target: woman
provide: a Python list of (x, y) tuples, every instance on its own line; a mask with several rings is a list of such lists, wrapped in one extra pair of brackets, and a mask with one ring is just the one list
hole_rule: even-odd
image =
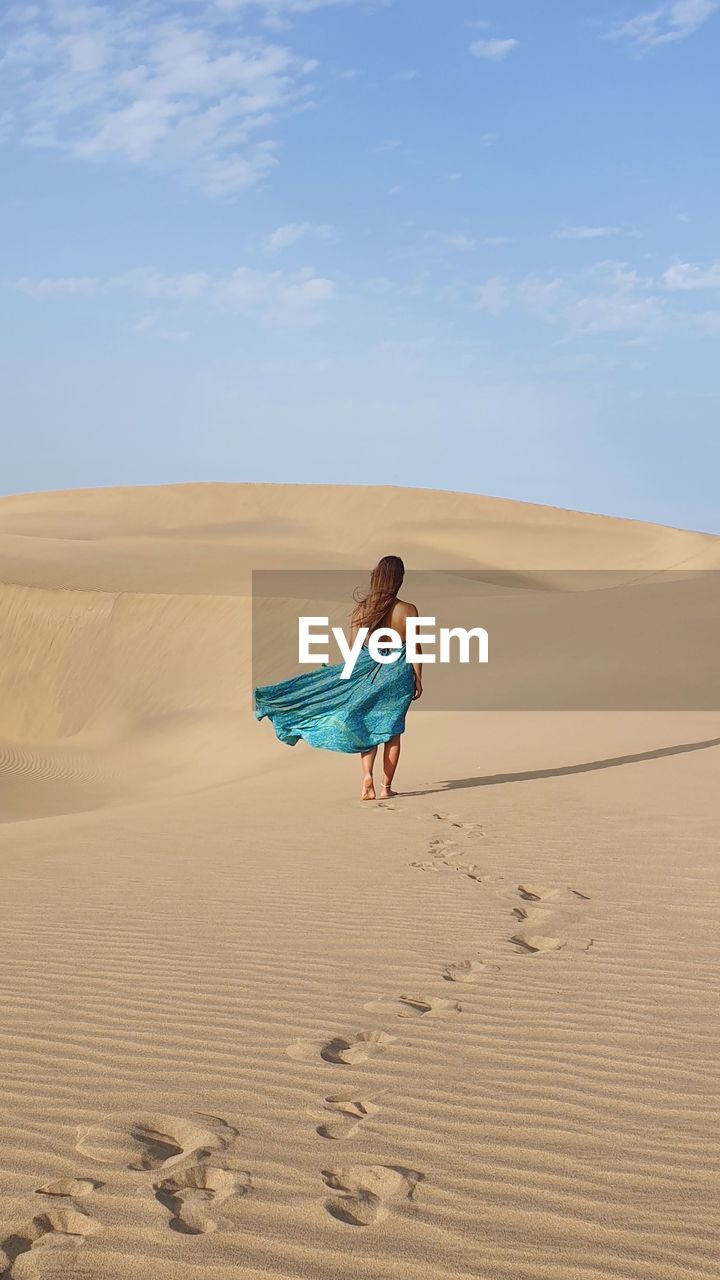
[[(373, 772), (378, 748), (384, 743), (382, 800), (395, 795), (392, 785), (398, 762), (408, 706), (422, 695), (421, 666), (405, 661), (406, 619), (419, 616), (414, 604), (400, 600), (398, 594), (404, 578), (404, 564), (398, 556), (383, 556), (372, 572), (368, 591), (357, 601), (351, 617), (352, 641), (361, 627), (369, 630), (352, 673), (347, 681), (340, 678), (343, 664), (322, 667), (279, 684), (256, 689), (254, 694), (256, 719), (270, 718), (281, 741), (293, 746), (302, 738), (314, 747), (359, 754), (363, 777), (361, 800), (376, 800)], [(381, 664), (373, 659), (367, 647), (370, 635), (377, 630), (396, 630), (402, 643), (398, 660)]]

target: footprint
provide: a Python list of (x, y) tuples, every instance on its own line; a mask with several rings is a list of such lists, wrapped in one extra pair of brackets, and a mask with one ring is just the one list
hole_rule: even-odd
[(326, 1061), (351, 1065), (362, 1062), (379, 1053), (383, 1052), (395, 1038), (382, 1031), (362, 1031), (351, 1037), (337, 1037), (324, 1046), (321, 1052), (321, 1057)]
[(541, 884), (530, 884), (524, 883), (517, 886), (517, 891), (522, 899), (532, 906), (517, 905), (512, 910), (512, 914), (524, 927), (510, 939), (519, 949), (534, 954), (558, 950), (568, 945), (569, 940), (565, 930), (569, 928), (573, 931), (573, 948), (583, 947), (586, 951), (592, 945), (593, 939), (577, 939), (574, 929), (580, 918), (579, 910), (568, 901), (568, 895), (575, 899), (587, 900), (587, 896), (575, 889), (549, 888)]
[(425, 871), (440, 872), (459, 872), (466, 875), (470, 878), (479, 881), (483, 878), (481, 874), (481, 868), (474, 862), (467, 859), (467, 855), (454, 840), (438, 838), (431, 841), (428, 846), (429, 859), (422, 861), (412, 861), (409, 866)]
[(85, 1197), (104, 1185), (99, 1180), (83, 1178), (62, 1178), (35, 1189), (36, 1193), (56, 1197), (67, 1197), (75, 1199)]
[(39, 1250), (73, 1248), (82, 1245), (87, 1237), (101, 1231), (101, 1225), (81, 1210), (69, 1207), (59, 1207), (35, 1215), (26, 1227), (3, 1240), (0, 1246), (0, 1276), (14, 1276), (18, 1280), (36, 1273), (28, 1267), (29, 1260), (25, 1255), (36, 1254)]
[(450, 964), (443, 970), (442, 976), (448, 981), (467, 983), (474, 983), (499, 971), (499, 967), (483, 961), (469, 959)]
[(527, 901), (541, 901), (556, 896), (556, 891), (550, 889), (543, 885), (531, 884), (519, 884), (518, 891), (521, 897)]
[(399, 1017), (423, 1017), (428, 1015), (447, 1016), (456, 1014), (462, 1011), (459, 1003), (446, 999), (431, 998), (431, 999), (403, 995), (394, 1001), (381, 1001), (370, 1002), (363, 1007), (368, 1011), (386, 1014), (395, 1014)]
[(470, 821), (462, 821), (457, 814), (445, 814), (436, 812), (432, 814), (432, 818), (439, 821), (449, 822), (452, 827), (458, 829), (467, 831), (469, 834), (481, 836), (484, 834), (482, 824)]
[(439, 847), (433, 855), (435, 857), (442, 857), (444, 861), (454, 866), (458, 869), (466, 870), (470, 869), (475, 870), (479, 869), (478, 864), (468, 860), (467, 855), (457, 845), (447, 844), (441, 850)]
[(520, 950), (534, 954), (544, 953), (561, 949), (567, 945), (568, 938), (564, 936), (555, 936), (533, 933), (517, 933), (511, 937), (510, 941), (515, 944)]
[(76, 1148), (82, 1155), (100, 1163), (121, 1166), (137, 1171), (167, 1168), (191, 1155), (206, 1155), (227, 1145), (227, 1139), (213, 1130), (177, 1116), (153, 1113), (121, 1115), (109, 1118), (105, 1124), (79, 1127)]
[(194, 1166), (183, 1170), (153, 1185), (156, 1199), (171, 1212), (170, 1229), (186, 1234), (206, 1234), (217, 1229), (218, 1224), (208, 1211), (209, 1206), (215, 1207), (234, 1195), (243, 1195), (249, 1192), (251, 1185), (249, 1174), (240, 1175), (244, 1180), (240, 1181), (237, 1175), (220, 1168), (209, 1166)]
[(478, 864), (472, 861), (467, 861), (461, 853), (448, 855), (444, 861), (446, 865), (469, 878), (479, 882), (483, 881), (486, 877), (481, 868)]
[(223, 1147), (226, 1147), (239, 1136), (240, 1131), (223, 1118), (210, 1113), (196, 1112), (195, 1114), (201, 1119), (208, 1122), (210, 1126), (221, 1139)]
[(547, 910), (521, 907), (515, 907), (512, 911), (512, 915), (520, 921), (530, 924), (546, 923), (551, 916)]
[(355, 1226), (368, 1226), (380, 1221), (388, 1215), (390, 1202), (402, 1199), (412, 1200), (418, 1183), (423, 1180), (424, 1175), (415, 1170), (400, 1166), (378, 1165), (352, 1166), (323, 1171), (321, 1175), (327, 1187), (343, 1193), (339, 1196), (326, 1199), (325, 1206), (330, 1215), (347, 1224)]
[(519, 884), (517, 889), (521, 897), (527, 901), (555, 901), (564, 896), (565, 892), (576, 898), (586, 901), (590, 901), (590, 896), (576, 888), (568, 886), (566, 891), (561, 888), (550, 888), (540, 884)]
[(319, 1055), (324, 1061), (335, 1064), (354, 1065), (360, 1063), (385, 1051), (395, 1038), (384, 1031), (362, 1031), (350, 1036), (337, 1036), (329, 1041), (299, 1041), (287, 1047), (286, 1052), (290, 1057), (303, 1061), (314, 1061)]
[(316, 1130), (319, 1136), (332, 1140), (346, 1140), (355, 1136), (364, 1120), (369, 1116), (377, 1113), (381, 1109), (371, 1101), (359, 1098), (354, 1094), (349, 1092), (328, 1096), (323, 1101), (323, 1106), (326, 1111), (331, 1112), (334, 1118), (319, 1125)]
[(460, 868), (444, 858), (436, 857), (431, 860), (419, 861), (414, 861), (407, 865), (419, 870), (445, 874), (457, 872)]

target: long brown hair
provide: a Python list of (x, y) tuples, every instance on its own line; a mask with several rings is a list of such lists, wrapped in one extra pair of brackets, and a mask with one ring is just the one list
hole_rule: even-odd
[(356, 605), (351, 617), (353, 626), (369, 628), (370, 633), (376, 630), (395, 601), (404, 578), (405, 569), (402, 559), (396, 556), (390, 555), (382, 558), (372, 571), (369, 588), (364, 595), (355, 594)]

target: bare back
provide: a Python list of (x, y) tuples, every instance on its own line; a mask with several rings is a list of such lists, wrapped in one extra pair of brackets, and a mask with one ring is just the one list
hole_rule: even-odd
[[(402, 643), (406, 643), (406, 624), (408, 617), (418, 617), (418, 610), (414, 604), (396, 598), (391, 606), (375, 629), (380, 630), (392, 629), (399, 634)], [(354, 620), (351, 625), (351, 641), (354, 642), (361, 624)], [(369, 635), (363, 643), (368, 644)]]
[(392, 629), (398, 633), (404, 644), (406, 640), (406, 624), (408, 617), (418, 617), (418, 610), (414, 604), (397, 598), (382, 620), (379, 629)]

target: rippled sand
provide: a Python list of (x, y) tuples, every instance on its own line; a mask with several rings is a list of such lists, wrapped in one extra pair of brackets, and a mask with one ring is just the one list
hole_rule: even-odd
[(3, 891), (0, 1137), (0, 1275), (58, 1280), (437, 1280), (707, 1280), (718, 1275), (718, 882), (720, 718), (710, 713), (432, 713), (413, 707), (394, 801), (361, 806), (355, 760), (279, 745), (249, 711), (251, 568), (371, 565), (382, 553), (401, 553), (410, 567), (605, 568), (720, 567), (720, 541), (704, 535), (466, 495), (306, 486), (200, 485), (35, 495), (0, 499), (0, 858)]

